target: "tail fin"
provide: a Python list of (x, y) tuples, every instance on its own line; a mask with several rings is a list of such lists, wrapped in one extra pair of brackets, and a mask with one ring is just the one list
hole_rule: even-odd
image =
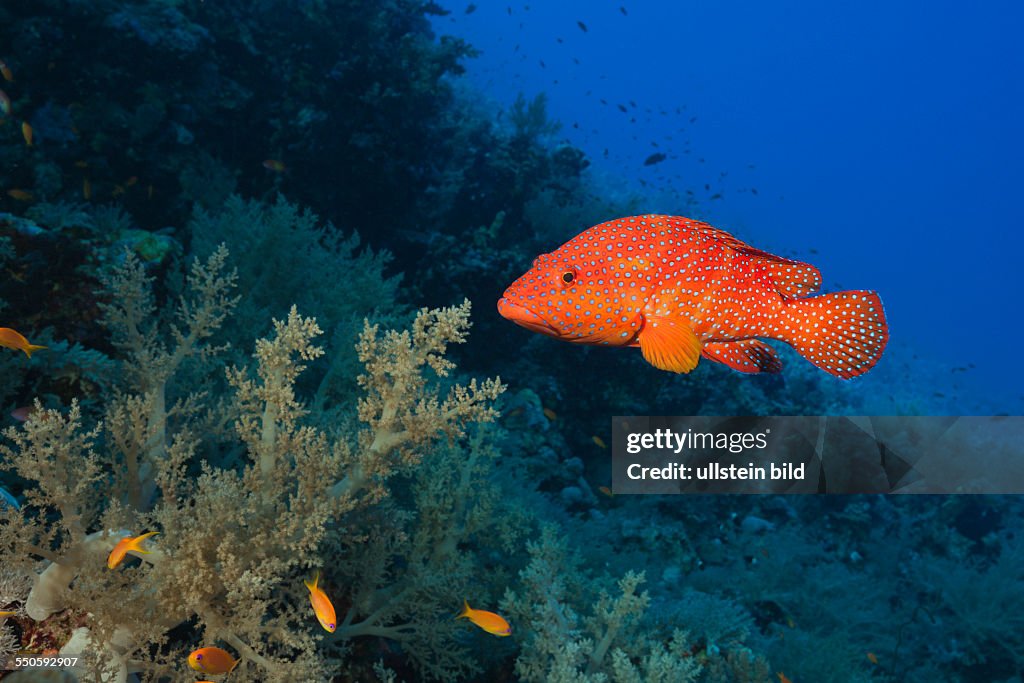
[(32, 353), (36, 351), (46, 349), (47, 347), (43, 345), (28, 344), (27, 346), (23, 348), (24, 353), (30, 358), (32, 357)]
[(148, 532), (134, 538), (129, 548), (131, 551), (143, 554), (151, 554), (151, 551), (146, 550), (142, 547), (142, 543), (147, 539), (158, 534), (160, 532)]
[(309, 580), (304, 580), (304, 585), (311, 591), (315, 591), (318, 586), (319, 574), (319, 570), (317, 570), (311, 583)]
[(787, 302), (788, 329), (783, 340), (788, 342), (806, 359), (821, 369), (843, 379), (848, 379), (865, 373), (877, 363), (888, 341), (888, 329), (882, 303), (876, 292), (863, 290), (851, 290)]
[(464, 606), (461, 611), (456, 617), (456, 619), (463, 618), (468, 618), (471, 610), (467, 600), (464, 600)]

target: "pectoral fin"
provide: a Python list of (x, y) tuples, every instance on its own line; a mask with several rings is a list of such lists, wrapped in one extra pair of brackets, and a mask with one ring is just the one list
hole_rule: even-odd
[(643, 327), (637, 337), (644, 359), (652, 365), (663, 370), (679, 373), (688, 373), (696, 367), (701, 353), (701, 343), (686, 320), (659, 316), (645, 316)]

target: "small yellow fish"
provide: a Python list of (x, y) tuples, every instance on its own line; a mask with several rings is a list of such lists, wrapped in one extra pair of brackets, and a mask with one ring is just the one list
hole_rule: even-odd
[(12, 189), (8, 190), (6, 194), (16, 200), (21, 201), (31, 201), (34, 196), (31, 192), (25, 190), (19, 189)]
[(873, 664), (877, 665), (878, 663), (878, 659), (876, 655), (872, 652), (868, 652), (867, 655), (868, 660)]
[(193, 651), (188, 657), (189, 666), (194, 670), (212, 674), (222, 674), (232, 672), (242, 660), (236, 660), (226, 651), (217, 647), (204, 647)]
[(2, 60), (0, 60), (0, 75), (2, 75), (5, 81), (10, 82), (14, 82), (13, 74), (11, 70), (7, 64)]
[(499, 615), (493, 612), (481, 610), (474, 610), (469, 606), (468, 601), (464, 601), (464, 608), (456, 618), (466, 618), (485, 631), (491, 634), (502, 637), (511, 635), (511, 628), (507, 621)]
[(8, 95), (2, 90), (0, 90), (0, 111), (5, 115), (10, 115), (12, 108), (11, 102)]
[(319, 572), (317, 572), (312, 582), (304, 581), (305, 586), (310, 590), (310, 602), (316, 616), (321, 626), (329, 632), (333, 633), (336, 629), (336, 615), (334, 607), (327, 595), (318, 586)]
[(30, 359), (33, 352), (46, 348), (46, 346), (32, 344), (22, 335), (16, 331), (10, 328), (0, 328), (0, 346), (23, 351)]
[(149, 551), (142, 549), (141, 544), (144, 540), (159, 533), (157, 532), (148, 532), (136, 537), (126, 537), (121, 539), (115, 546), (108, 557), (107, 563), (108, 569), (114, 569), (124, 560), (128, 552), (133, 552), (145, 554), (149, 554)]
[(555, 421), (558, 417), (556, 413), (552, 409), (544, 407), (543, 410), (543, 414), (551, 421)]
[(267, 169), (277, 173), (281, 173), (285, 171), (286, 167), (284, 163), (278, 160), (274, 159), (268, 159), (262, 162), (263, 167)]
[(17, 611), (0, 611), (0, 619), (5, 618), (13, 617), (17, 615)]
[(28, 122), (23, 121), (21, 127), (22, 134), (27, 146), (32, 147), (33, 145), (33, 130), (31, 126)]
[(602, 449), (608, 449), (607, 444), (598, 435), (592, 436), (592, 440), (596, 445)]

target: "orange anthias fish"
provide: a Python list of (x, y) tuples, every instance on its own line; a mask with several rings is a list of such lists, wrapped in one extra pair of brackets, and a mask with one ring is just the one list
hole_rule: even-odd
[(286, 167), (284, 163), (279, 160), (273, 159), (267, 159), (262, 162), (263, 167), (269, 170), (273, 171), (277, 173), (281, 173), (285, 171)]
[(10, 82), (14, 81), (13, 73), (7, 64), (2, 60), (0, 60), (0, 73), (6, 82)]
[(107, 563), (108, 569), (114, 569), (124, 560), (128, 552), (133, 552), (145, 554), (149, 554), (150, 551), (142, 549), (141, 545), (144, 540), (159, 533), (157, 532), (148, 532), (136, 537), (127, 537), (120, 540), (115, 546), (108, 557)]
[(874, 291), (854, 290), (814, 296), (822, 281), (815, 266), (763, 252), (703, 222), (675, 216), (646, 215), (619, 219), (590, 228), (552, 252), (536, 257), (532, 269), (511, 284), (497, 304), (500, 315), (530, 330), (575, 343), (639, 347), (645, 359), (657, 368), (678, 373), (692, 371), (702, 356), (745, 373), (780, 373), (782, 365), (774, 350), (759, 338), (781, 340), (793, 346), (805, 359), (843, 380), (864, 374), (876, 364), (889, 340), (882, 302)]
[(474, 610), (469, 606), (468, 601), (464, 601), (464, 606), (461, 612), (457, 615), (456, 619), (462, 618), (466, 618), (485, 631), (494, 635), (503, 637), (511, 635), (511, 628), (507, 621), (499, 615), (493, 612), (481, 610)]
[(28, 122), (22, 122), (21, 129), (26, 145), (30, 147), (33, 146), (33, 139), (34, 135), (32, 127)]
[(188, 657), (189, 666), (194, 670), (210, 674), (222, 674), (232, 672), (242, 660), (236, 660), (226, 651), (217, 647), (204, 647), (193, 651)]
[(0, 111), (5, 115), (10, 115), (12, 108), (11, 102), (9, 96), (2, 90), (0, 90)]
[(30, 359), (33, 352), (47, 348), (47, 346), (31, 344), (25, 337), (15, 330), (10, 328), (0, 328), (0, 345), (11, 349), (23, 351)]
[(336, 629), (337, 622), (335, 610), (330, 600), (323, 590), (318, 587), (319, 572), (317, 572), (312, 582), (304, 581), (305, 586), (307, 587), (310, 593), (310, 602), (313, 608), (315, 614), (321, 626), (329, 632), (333, 633)]
[(780, 683), (792, 683), (792, 682), (785, 674), (781, 672), (777, 672), (777, 676), (779, 679)]
[(7, 195), (14, 199), (18, 201), (30, 201), (35, 197), (32, 193), (28, 191), (20, 189), (12, 189), (7, 191)]

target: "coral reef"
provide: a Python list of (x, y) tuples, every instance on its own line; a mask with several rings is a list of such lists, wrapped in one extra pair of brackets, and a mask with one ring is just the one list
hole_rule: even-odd
[[(115, 346), (125, 358), (125, 386), (106, 408), (106, 420), (89, 428), (76, 401), (67, 412), (37, 408), (22, 427), (6, 429), (1, 462), (32, 485), (24, 488), (30, 515), (6, 507), (0, 532), (5, 557), (20, 559), (7, 567), (37, 576), (25, 603), (26, 615), (40, 622), (62, 611), (90, 615), (65, 647), (85, 653), (89, 668), (123, 681), (131, 671), (155, 675), (180, 667), (185, 655), (166, 633), (192, 620), (198, 641), (225, 641), (244, 657), (242, 671), (265, 680), (310, 680), (326, 676), (307, 610), (288, 587), (321, 563), (321, 546), (350, 544), (352, 517), (388, 497), (388, 478), (415, 468), (429, 451), (437, 458), (464, 456), (456, 445), (468, 425), (495, 417), (488, 405), (503, 389), (497, 381), (451, 385), (442, 398), (423, 373), (445, 378), (455, 366), (443, 356), (449, 344), (465, 341), (469, 306), (419, 312), (409, 332), (383, 334), (368, 324), (361, 337), (359, 357), (366, 369), (359, 382), (366, 393), (357, 413), (363, 427), (351, 433), (328, 434), (302, 423), (306, 411), (293, 390), (297, 376), (324, 351), (313, 344), (320, 328), (293, 308), (255, 348), (255, 368), (229, 368), (235, 427), (244, 451), (242, 467), (192, 463), (203, 433), (195, 416), (204, 409), (204, 396), (196, 391), (168, 405), (168, 388), (186, 361), (203, 361), (219, 350), (208, 343), (238, 300), (231, 293), (235, 274), (225, 272), (226, 251), (222, 247), (205, 262), (194, 261), (176, 314), (180, 326), (159, 327), (149, 282), (139, 262), (130, 255), (108, 282), (114, 299), (103, 311)], [(355, 594), (336, 638), (339, 642), (383, 628), (410, 592), (421, 609), (436, 571), (466, 534), (477, 532), (477, 510), (466, 511), (462, 500), (432, 500), (432, 505), (453, 507), (447, 534), (429, 541), (421, 537), (437, 531), (427, 526), (406, 562), (421, 555), (424, 543), (435, 548), (420, 577), (406, 574), (396, 589), (370, 585), (387, 599), (379, 605), (368, 595)], [(111, 573), (102, 561), (118, 539), (144, 527), (161, 530), (142, 567)], [(443, 635), (432, 630), (432, 639), (415, 641), (434, 657), (446, 652)], [(474, 455), (450, 475), (474, 483)], [(49, 560), (37, 575), (29, 557)], [(432, 446), (440, 437), (452, 442), (443, 449)], [(324, 567), (329, 582), (343, 577)], [(395, 639), (409, 634), (394, 624)], [(149, 657), (153, 645), (163, 652)]]
[[(578, 566), (553, 527), (543, 527), (539, 541), (527, 543), (531, 561), (521, 573), (525, 594), (506, 593), (501, 606), (527, 626), (523, 650), (516, 663), (516, 673), (522, 680), (563, 682), (608, 681), (631, 683), (638, 681), (676, 681), (680, 683), (697, 680), (702, 667), (691, 654), (687, 633), (675, 629), (666, 644), (651, 632), (638, 631), (636, 625), (650, 605), (649, 594), (636, 592), (645, 579), (641, 573), (629, 572), (618, 582), (618, 595), (614, 598), (604, 591), (598, 596), (579, 594), (586, 586)], [(593, 603), (589, 616), (583, 616), (574, 606), (575, 602)]]
[[(0, 83), (11, 100), (11, 116), (0, 116), (0, 322), (49, 347), (30, 359), (0, 348), (0, 487), (0, 609), (17, 612), (0, 624), (0, 658), (13, 651), (83, 653), (83, 680), (181, 681), (192, 648), (217, 644), (243, 659), (233, 678), (267, 681), (371, 680), (700, 681), (910, 681), (988, 683), (1021, 677), (1021, 501), (1011, 498), (930, 500), (624, 497), (600, 490), (608, 481), (608, 417), (613, 414), (916, 414), (935, 409), (902, 368), (890, 367), (886, 391), (837, 385), (781, 348), (784, 376), (742, 376), (708, 363), (686, 377), (659, 376), (630, 351), (573, 348), (512, 328), (493, 312), (493, 301), (532, 258), (586, 226), (660, 205), (700, 218), (704, 207), (684, 193), (651, 199), (594, 176), (584, 153), (560, 138), (544, 93), (522, 93), (506, 112), (489, 107), (458, 75), (475, 48), (432, 31), (441, 7), (417, 0), (317, 0), (308, 2), (42, 0), (0, 4), (0, 43), (15, 78)], [(302, 582), (318, 571), (340, 619), (333, 634), (319, 628)], [(513, 636), (499, 639), (454, 616), (464, 600), (507, 616)], [(151, 551), (110, 570), (103, 560), (120, 538), (149, 531)], [(26, 145), (19, 122), (31, 122), (35, 143)]]

